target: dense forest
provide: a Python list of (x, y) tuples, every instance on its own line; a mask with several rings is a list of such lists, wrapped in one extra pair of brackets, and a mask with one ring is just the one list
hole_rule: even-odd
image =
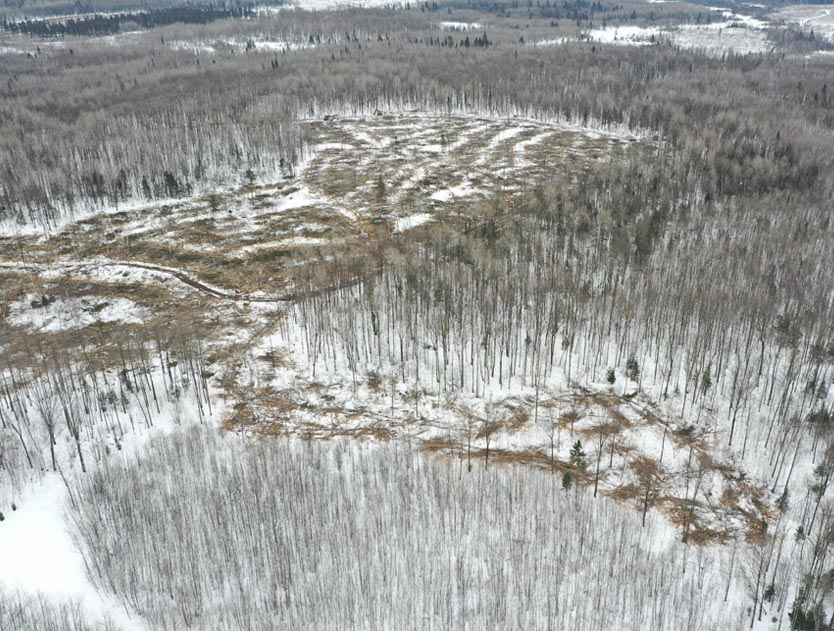
[(226, 18), (250, 18), (255, 16), (253, 9), (248, 7), (232, 8), (216, 8), (208, 6), (186, 6), (138, 12), (85, 16), (63, 20), (59, 19), (45, 19), (17, 21), (4, 20), (2, 27), (11, 33), (21, 33), (48, 38), (53, 37), (96, 35), (109, 35), (123, 31), (125, 23), (129, 28), (139, 27), (146, 29), (178, 23), (206, 24), (215, 20)]
[[(700, 158), (686, 178), (700, 178), (703, 195), (763, 194), (793, 186), (804, 190), (826, 167), (827, 136), (813, 133), (805, 121), (828, 128), (834, 107), (826, 65), (810, 63), (799, 69), (772, 72), (788, 62), (769, 57), (712, 60), (668, 50), (514, 47), (508, 58), (506, 49), (426, 47), (423, 41), (392, 43), (390, 34), (373, 25), (344, 33), (314, 31), (303, 19), (291, 29), (301, 43), (312, 37), (329, 45), (294, 53), (292, 63), (270, 51), (223, 55), (209, 60), (159, 45), (149, 57), (142, 46), (127, 44), (115, 54), (93, 47), (56, 49), (45, 56), (14, 57), (4, 70), (2, 172), (0, 211), (6, 218), (37, 219), (48, 225), (56, 217), (73, 215), (79, 205), (105, 206), (136, 198), (174, 197), (207, 187), (204, 181), (254, 166), (277, 172), (302, 160), (305, 144), (292, 120), (322, 113), (422, 108), (450, 113), (469, 111), (657, 131), (684, 156)], [(47, 82), (52, 87), (40, 108), (23, 107)], [(686, 122), (696, 118), (706, 134), (693, 134)], [(752, 98), (753, 119), (740, 109)], [(163, 89), (166, 99), (152, 97)]]

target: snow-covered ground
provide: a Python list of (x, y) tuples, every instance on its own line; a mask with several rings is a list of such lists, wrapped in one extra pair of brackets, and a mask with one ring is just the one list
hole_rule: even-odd
[(311, 11), (333, 10), (343, 8), (353, 7), (362, 8), (377, 8), (400, 7), (404, 6), (408, 3), (400, 0), (286, 0), (284, 5), (277, 7), (270, 6), (264, 7), (259, 7), (258, 11), (262, 13), (278, 13), (285, 10), (300, 9)]
[(735, 22), (721, 22), (706, 26), (692, 25), (683, 26), (671, 34), (671, 41), (682, 48), (703, 50), (709, 54), (717, 56), (726, 52), (731, 52), (735, 54), (751, 54), (767, 52), (773, 48), (768, 42), (766, 32), (759, 27), (747, 25), (737, 27)]
[(472, 22), (473, 23), (467, 22), (445, 21), (438, 23), (438, 27), (442, 30), (451, 31), (458, 31), (479, 30), (483, 28), (483, 24)]
[(602, 43), (641, 46), (667, 41), (680, 48), (702, 50), (709, 54), (717, 56), (727, 52), (738, 54), (746, 54), (767, 52), (773, 47), (768, 43), (766, 30), (768, 23), (749, 16), (722, 11), (725, 20), (706, 24), (686, 24), (675, 27), (664, 28), (658, 27), (642, 27), (629, 25), (611, 26), (589, 30), (586, 34), (588, 40)]
[[(708, 427), (692, 435), (684, 419), (674, 418), (644, 395), (634, 396), (638, 386), (619, 373), (616, 387), (596, 382), (591, 374), (571, 375), (569, 365), (580, 366), (580, 350), (539, 384), (506, 374), (488, 377), (478, 386), (477, 370), (457, 366), (454, 359), (448, 366), (432, 351), (424, 353), (417, 365), (410, 362), (403, 369), (407, 379), (403, 382), (397, 365), (358, 365), (338, 348), (327, 358), (309, 353), (310, 331), (299, 328), (304, 317), (300, 311), (293, 313), (275, 336), (266, 337), (254, 355), (265, 355), (278, 349), (285, 362), (265, 372), (260, 386), (284, 394), (280, 424), (282, 432), (310, 437), (381, 435), (423, 442), (431, 450), (465, 459), (470, 443), (482, 459), (485, 447), (490, 446), (497, 461), (523, 463), (546, 469), (568, 463), (574, 442), (581, 440), (589, 455), (595, 451), (600, 458), (599, 488), (608, 495), (641, 510), (647, 463), (653, 463), (652, 483), (668, 504), (654, 509), (674, 520), (681, 506), (687, 505), (692, 476), (705, 457), (713, 464), (700, 473), (699, 489), (704, 498), (723, 498), (699, 508), (691, 528), (722, 542), (743, 537), (757, 527), (755, 516), (765, 515), (774, 501), (764, 489), (748, 482), (732, 454), (725, 454), (712, 441)], [(453, 395), (439, 386), (447, 369), (456, 381), (463, 372), (475, 391), (456, 387)], [(353, 318), (338, 314), (331, 317), (331, 326), (342, 330), (356, 326), (358, 337), (363, 326)], [(270, 432), (269, 414), (256, 413), (266, 424), (253, 430)], [(594, 467), (591, 461), (586, 484), (594, 486)], [(378, 383), (365, 382), (365, 374), (375, 373)], [(577, 379), (584, 385), (580, 393), (569, 384)], [(448, 356), (454, 358), (463, 352), (453, 349)], [(486, 443), (486, 428), (495, 425)]]
[(421, 213), (419, 214), (413, 215), (400, 219), (395, 222), (394, 231), (396, 233), (405, 231), (416, 227), (432, 220), (432, 215), (425, 213)]
[(771, 17), (776, 21), (780, 21), (798, 26), (807, 33), (812, 32), (816, 35), (834, 42), (834, 7), (827, 5), (800, 4), (781, 8), (772, 13)]
[[(89, 617), (98, 621), (108, 616), (124, 631), (145, 631), (145, 626), (112, 597), (104, 595), (93, 587), (87, 575), (84, 560), (71, 537), (65, 519), (65, 506), (68, 502), (66, 486), (59, 473), (48, 473), (41, 481), (35, 484), (20, 498), (17, 510), (8, 514), (0, 527), (0, 589), (28, 593), (40, 593), (57, 600), (70, 599), (78, 602)], [(8, 631), (26, 631), (21, 629)]]
[(587, 32), (587, 38), (591, 41), (608, 44), (634, 45), (639, 46), (649, 45), (657, 42), (663, 32), (659, 27), (642, 27), (634, 25), (622, 25), (620, 26), (609, 26), (600, 28), (592, 29)]
[[(85, 475), (80, 470), (74, 444), (70, 441), (65, 429), (57, 424), (56, 471), (47, 470), (33, 477), (22, 487), (18, 482), (11, 504), (4, 493), (0, 493), (0, 500), (5, 504), (0, 526), (0, 590), (7, 593), (40, 594), (56, 602), (75, 602), (89, 621), (110, 619), (123, 631), (147, 631), (147, 627), (137, 615), (112, 595), (96, 589), (88, 576), (88, 567), (70, 534), (74, 500), (68, 491), (75, 483), (75, 477)], [(115, 459), (130, 460), (151, 437), (167, 435), (185, 425), (199, 424), (206, 413), (198, 413), (195, 400), (186, 392), (178, 401), (160, 401), (160, 412), (154, 415), (151, 425), (133, 420), (142, 416), (137, 398), (127, 402), (124, 415), (115, 406), (111, 413), (121, 417), (120, 429), (97, 426), (94, 434), (85, 432), (81, 445), (89, 473), (104, 461)], [(154, 378), (159, 392), (165, 391), (158, 372)], [(29, 447), (41, 446), (33, 436)], [(218, 402), (218, 413), (222, 408), (222, 402)]]
[(95, 300), (83, 298), (29, 294), (10, 305), (9, 323), (14, 326), (27, 328), (44, 332), (53, 332), (86, 327), (96, 323), (101, 324), (114, 322), (131, 323), (142, 323), (147, 317), (147, 312), (127, 298), (114, 298)]
[(4, 46), (0, 45), (0, 56), (5, 55), (23, 55), (28, 54), (28, 51), (23, 50), (9, 46)]
[[(367, 323), (333, 299), (336, 306), (305, 311), (291, 306), (286, 320), (275, 314), (259, 324), (265, 335), (254, 347), (227, 360), (241, 373), (254, 401), (238, 400), (249, 431), (310, 437), (402, 438), (419, 444), (462, 470), (471, 444), (475, 462), (519, 463), (552, 472), (565, 467), (575, 441), (582, 440), (589, 458), (599, 455), (578, 481), (590, 489), (598, 462), (600, 492), (639, 512), (642, 498), (664, 491), (647, 515), (661, 547), (673, 544), (694, 478), (698, 475), (698, 518), (705, 540), (742, 542), (771, 508), (775, 496), (747, 477), (753, 462), (718, 444), (722, 419), (729, 416), (725, 397), (715, 394), (695, 435), (679, 409), (680, 394), (664, 405), (650, 360), (643, 369), (644, 389), (618, 371), (612, 386), (588, 369), (578, 374), (581, 350), (560, 332), (558, 365), (539, 384), (501, 368), (492, 374), (464, 360), (464, 350), (452, 348), (448, 366), (440, 360), (430, 335), (405, 338), (414, 348), (415, 361), (368, 361)], [(389, 207), (378, 225), (395, 234), (446, 217), (462, 203), (477, 203), (487, 192), (529, 186), (530, 178), (551, 174), (554, 164), (579, 170), (584, 160), (609, 159), (631, 141), (644, 140), (638, 134), (517, 118), (440, 116), (421, 113), (307, 121), (315, 149), (296, 180), (249, 190), (209, 236), (229, 240), (213, 251), (235, 252), (243, 259), (273, 247), (323, 245), (332, 239), (361, 238), (381, 206)], [(83, 563), (66, 534), (60, 506), (65, 496), (60, 475), (48, 473), (20, 492), (18, 508), (0, 526), (0, 559), (13, 559), (0, 573), (0, 585), (29, 591), (40, 582), (58, 595), (78, 598), (99, 617), (113, 613), (114, 604), (97, 596), (84, 578)], [(142, 321), (143, 311), (130, 300), (89, 301), (58, 296), (55, 302), (31, 291), (10, 304), (11, 323), (49, 333), (100, 322)], [(211, 210), (193, 202), (156, 215), (102, 216), (118, 239), (147, 237), (155, 244), (166, 238), (174, 249), (194, 225), (215, 218)], [(725, 576), (732, 611), (743, 612), (743, 569), (726, 560), (737, 548), (696, 552), (697, 560), (681, 562), (688, 568), (703, 561), (706, 590), (713, 598)], [(68, 272), (116, 280), (123, 274), (150, 284), (183, 272), (161, 262), (156, 269), (137, 268), (117, 258), (81, 265), (41, 266), (45, 278), (55, 279)], [(120, 437), (118, 458), (130, 459), (143, 438), (201, 418), (193, 403), (168, 402), (153, 427)], [(323, 332), (339, 331), (357, 344), (323, 346), (314, 340), (319, 323)], [(78, 474), (64, 431), (60, 440), (62, 472), (69, 476)], [(125, 412), (107, 412), (126, 425), (141, 417), (138, 401)], [(796, 477), (802, 484), (811, 473), (812, 462), (799, 462)], [(438, 387), (450, 371), (456, 380), (462, 375), (460, 389)], [(375, 313), (373, 327), (394, 331), (402, 323), (381, 321)], [(74, 237), (103, 234), (93, 221)], [(37, 552), (31, 547), (46, 536), (55, 546)], [(228, 295), (233, 288), (207, 285), (210, 290)], [(47, 557), (55, 560), (54, 575), (47, 576)], [(599, 366), (616, 366), (614, 351)], [(189, 244), (196, 252), (211, 247), (198, 241)], [(115, 440), (104, 438), (102, 448), (117, 449)], [(128, 611), (128, 630), (141, 628)], [(240, 343), (248, 332), (240, 329), (231, 338)], [(645, 467), (658, 466), (646, 482)], [(365, 360), (350, 354), (361, 347)], [(165, 393), (164, 376), (156, 388)], [(360, 303), (362, 289), (351, 300)], [(40, 560), (26, 567), (26, 559)]]
[(477, 194), (479, 189), (468, 184), (468, 183), (464, 183), (457, 186), (441, 189), (431, 194), (430, 199), (443, 202), (448, 202), (459, 197), (465, 197)]
[(254, 52), (274, 52), (283, 53), (311, 48), (316, 45), (308, 41), (295, 41), (271, 39), (264, 37), (256, 37), (252, 38), (240, 38), (234, 39), (226, 38), (214, 40), (172, 40), (165, 43), (175, 49), (191, 51), (197, 54), (213, 54), (224, 51), (243, 52), (250, 50)]
[[(273, 441), (260, 445), (190, 431), (154, 446), (134, 461), (108, 470), (82, 486), (85, 548), (117, 552), (99, 560), (100, 574), (160, 628), (238, 631), (242, 620), (259, 620), (253, 628), (316, 631), (332, 628), (334, 618), (370, 621), (360, 628), (406, 631), (513, 628), (517, 619), (526, 629), (631, 630), (742, 629), (747, 624), (746, 599), (735, 554), (723, 549), (689, 549), (677, 542), (664, 523), (650, 516), (647, 520), (580, 492), (565, 492), (549, 474), (527, 469), (477, 466), (469, 473), (456, 462), (440, 461), (397, 442), (386, 443)], [(130, 580), (124, 569), (139, 566), (156, 579), (146, 586)], [(159, 487), (145, 484), (148, 469), (159, 475)], [(107, 528), (95, 527), (103, 514)]]
[[(666, 42), (683, 49), (698, 49), (716, 57), (725, 53), (746, 54), (767, 52), (772, 49), (767, 39), (766, 29), (772, 26), (770, 22), (748, 15), (712, 7), (712, 12), (721, 16), (722, 20), (701, 24), (683, 24), (669, 27), (631, 25), (627, 24), (606, 26), (590, 29), (582, 33), (581, 38), (588, 41), (606, 44), (633, 46), (648, 46), (662, 42)], [(561, 45), (574, 40), (570, 38), (533, 40), (529, 43), (536, 46), (552, 46)]]

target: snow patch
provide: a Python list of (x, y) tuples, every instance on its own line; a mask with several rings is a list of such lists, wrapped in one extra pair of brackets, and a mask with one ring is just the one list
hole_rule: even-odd
[(425, 213), (420, 213), (399, 219), (395, 223), (393, 231), (397, 233), (406, 231), (428, 222), (433, 219), (432, 215)]
[(478, 193), (479, 189), (472, 187), (469, 183), (464, 183), (457, 186), (441, 189), (437, 191), (430, 196), (431, 199), (436, 201), (447, 202), (455, 198), (469, 196)]
[(288, 52), (310, 48), (315, 45), (308, 42), (293, 42), (286, 40), (277, 40), (264, 38), (232, 39), (227, 38), (208, 42), (200, 41), (182, 41), (178, 40), (167, 43), (173, 49), (192, 51), (196, 54), (214, 54), (225, 49), (230, 50), (247, 51), (250, 42), (254, 47), (251, 52), (268, 51), (273, 52)]
[(0, 525), (0, 585), (10, 588), (78, 599), (89, 613), (103, 619), (108, 616), (116, 621), (124, 631), (143, 631), (144, 626), (130, 616), (115, 602), (110, 602), (97, 592), (86, 576), (84, 560), (69, 535), (62, 511), (67, 495), (58, 473), (49, 473), (21, 502), (18, 510), (10, 513)]
[(289, 210), (326, 203), (326, 200), (312, 191), (305, 185), (288, 195), (281, 201), (277, 205), (274, 209), (276, 211), (284, 211)]
[(697, 49), (716, 56), (726, 52), (741, 54), (765, 53), (772, 47), (768, 42), (765, 29), (770, 25), (766, 22), (746, 15), (732, 13), (722, 9), (721, 13), (728, 20), (707, 24), (684, 24), (674, 28), (644, 27), (629, 25), (610, 26), (588, 30), (585, 35), (589, 41), (605, 44), (644, 46), (667, 40), (673, 45), (683, 49)]
[(287, 0), (284, 5), (275, 7), (260, 7), (257, 11), (261, 14), (275, 14), (287, 10), (299, 9), (303, 10), (314, 11), (334, 10), (353, 7), (360, 8), (395, 8), (405, 6), (406, 2), (401, 2), (389, 0)]
[(533, 42), (532, 41), (532, 45), (542, 47), (562, 45), (571, 41), (576, 41), (572, 38), (564, 37), (562, 38), (554, 39), (540, 40)]
[(452, 31), (457, 31), (478, 30), (483, 28), (483, 25), (479, 23), (473, 23), (449, 21), (439, 22), (438, 26), (441, 30)]
[(771, 14), (772, 18), (785, 23), (796, 25), (804, 31), (813, 31), (815, 35), (834, 41), (834, 8), (826, 5), (799, 5), (780, 9)]
[(54, 332), (82, 328), (98, 323), (118, 322), (127, 323), (142, 323), (147, 316), (146, 311), (127, 298), (94, 299), (90, 298), (59, 298), (34, 294), (28, 294), (25, 298), (12, 303), (8, 320), (9, 324), (46, 332)]
[(636, 45), (641, 46), (653, 44), (660, 34), (660, 29), (653, 27), (642, 27), (630, 25), (625, 25), (621, 26), (610, 26), (601, 28), (593, 29), (587, 32), (588, 39), (597, 42), (607, 44)]

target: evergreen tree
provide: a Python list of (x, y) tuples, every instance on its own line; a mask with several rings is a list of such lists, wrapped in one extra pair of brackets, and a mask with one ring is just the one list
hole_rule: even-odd
[(178, 197), (181, 192), (181, 187), (175, 175), (171, 172), (165, 171), (163, 175), (165, 191), (165, 195), (169, 197)]
[(386, 194), (386, 186), (381, 176), (379, 176), (375, 185), (375, 194), (378, 202), (384, 201)]
[(582, 447), (581, 441), (577, 440), (572, 447), (570, 451), (570, 465), (575, 468), (584, 471), (587, 465), (586, 460), (586, 454)]
[(209, 207), (212, 212), (217, 212), (220, 207), (220, 197), (217, 193), (213, 192), (208, 195), (208, 203)]
[(640, 375), (640, 371), (638, 363), (634, 356), (630, 356), (626, 364), (626, 376), (632, 381), (637, 381)]
[(825, 615), (821, 610), (818, 617), (813, 608), (809, 608), (805, 611), (800, 604), (795, 602), (789, 614), (789, 618), (791, 621), (791, 629), (798, 631), (813, 631), (830, 629), (830, 626), (824, 623)]
[(711, 366), (708, 366), (706, 370), (703, 374), (701, 381), (701, 388), (702, 396), (705, 396), (707, 392), (712, 386), (712, 381), (710, 373), (711, 371)]

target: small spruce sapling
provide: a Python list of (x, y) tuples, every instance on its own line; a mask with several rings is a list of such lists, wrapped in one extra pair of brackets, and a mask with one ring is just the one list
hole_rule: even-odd
[(570, 451), (570, 457), (569, 462), (572, 467), (584, 471), (587, 465), (586, 460), (586, 454), (582, 447), (581, 441), (577, 440), (572, 447)]
[(384, 202), (386, 195), (386, 185), (384, 181), (380, 175), (377, 180), (374, 186), (375, 194), (377, 202), (381, 203)]
[(700, 385), (701, 391), (702, 396), (705, 396), (713, 384), (710, 373), (711, 373), (711, 366), (708, 366), (702, 376)]
[(632, 356), (628, 358), (626, 365), (626, 375), (628, 379), (635, 382), (638, 381), (640, 375), (640, 371), (638, 363), (636, 359)]
[(208, 205), (211, 212), (215, 213), (219, 210), (220, 206), (220, 197), (217, 193), (213, 192), (208, 195)]

